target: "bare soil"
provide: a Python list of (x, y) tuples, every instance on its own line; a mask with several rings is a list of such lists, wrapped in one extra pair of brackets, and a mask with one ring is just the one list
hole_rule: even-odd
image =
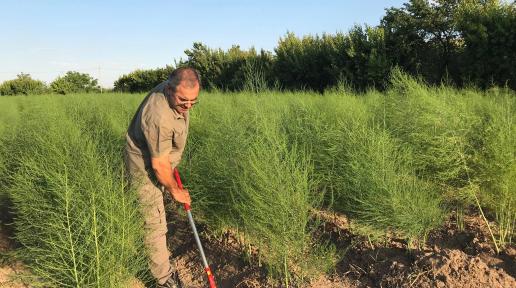
[(0, 287), (4, 288), (15, 288), (30, 287), (21, 281), (18, 276), (19, 276), (26, 272), (21, 262), (13, 260), (13, 258), (8, 253), (14, 250), (14, 242), (7, 236), (12, 234), (7, 227), (0, 222)]
[[(321, 230), (322, 236), (330, 240), (340, 251), (347, 251), (330, 275), (322, 275), (311, 282), (291, 287), (315, 288), (348, 287), (516, 287), (516, 247), (512, 245), (499, 254), (495, 253), (485, 224), (478, 215), (472, 214), (464, 218), (464, 230), (458, 231), (452, 216), (444, 226), (432, 233), (423, 247), (419, 249), (410, 249), (405, 240), (392, 238), (382, 243), (374, 243), (351, 233), (348, 220), (342, 215), (318, 211), (317, 216), (323, 220), (324, 224)], [(203, 225), (197, 224), (203, 244), (219, 287), (253, 288), (260, 287), (283, 287), (281, 283), (267, 278), (265, 267), (260, 267), (253, 249), (248, 253), (250, 247), (243, 248), (235, 233), (229, 232), (217, 236), (209, 235)], [(177, 212), (180, 208), (175, 204), (168, 207), (169, 236), (169, 248), (181, 278), (188, 288), (207, 287), (206, 276), (186, 216)], [(11, 279), (24, 269), (21, 263), (7, 263), (0, 258), (0, 287), (16, 288), (29, 286)], [(13, 249), (13, 243), (7, 237), (8, 232), (0, 227), (0, 254)], [(144, 287), (140, 281), (130, 287)]]
[[(516, 249), (513, 244), (498, 255), (494, 252), (486, 226), (478, 215), (465, 216), (464, 223), (465, 227), (463, 231), (458, 231), (453, 218), (449, 219), (445, 225), (431, 234), (422, 249), (410, 249), (405, 240), (392, 238), (386, 243), (374, 243), (350, 233), (349, 224), (345, 216), (324, 212), (317, 212), (318, 216), (324, 220), (323, 233), (339, 250), (348, 250), (331, 275), (325, 275), (297, 287), (315, 288), (346, 287), (516, 287)], [(233, 234), (228, 233), (218, 237), (211, 237), (205, 233), (205, 227), (200, 226), (202, 240), (213, 271), (220, 287), (283, 287), (281, 283), (268, 279), (264, 268), (259, 266), (253, 256), (244, 255), (243, 249)], [(206, 287), (206, 278), (185, 216), (169, 212), (169, 232), (172, 236), (168, 241), (179, 272), (187, 287)]]
[[(251, 256), (246, 255), (234, 233), (227, 232), (222, 235), (215, 236), (206, 234), (206, 226), (196, 223), (206, 255), (211, 268), (215, 275), (218, 287), (236, 287), (240, 288), (253, 287), (274, 287), (267, 278), (265, 269), (259, 266), (256, 259)], [(176, 206), (167, 211), (167, 221), (169, 224), (169, 235), (172, 235), (168, 240), (169, 247), (179, 275), (186, 287), (207, 287), (207, 279), (197, 247), (186, 216), (184, 213), (176, 213), (180, 208)], [(192, 212), (195, 220), (195, 208)], [(252, 262), (245, 261), (246, 258)]]

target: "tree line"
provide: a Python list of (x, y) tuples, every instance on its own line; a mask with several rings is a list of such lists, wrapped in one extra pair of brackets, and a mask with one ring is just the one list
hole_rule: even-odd
[(28, 74), (22, 73), (18, 74), (16, 79), (4, 81), (0, 86), (0, 95), (26, 95), (50, 93), (64, 94), (90, 92), (97, 92), (101, 89), (98, 84), (98, 80), (87, 74), (74, 71), (68, 71), (66, 74), (57, 78), (48, 85), (42, 81), (34, 79)]
[[(485, 89), (491, 86), (505, 86), (516, 89), (516, 4), (498, 0), (410, 0), (400, 8), (389, 7), (378, 26), (355, 26), (346, 33), (298, 36), (290, 32), (280, 39), (274, 52), (251, 49), (245, 50), (236, 45), (227, 50), (213, 49), (201, 43), (194, 43), (192, 48), (185, 51), (187, 58), (176, 62), (176, 66), (190, 66), (199, 70), (204, 79), (204, 88), (228, 91), (243, 90), (258, 90), (266, 88), (280, 88), (290, 90), (309, 89), (321, 92), (336, 85), (345, 85), (356, 90), (365, 90), (369, 88), (384, 89), (391, 70), (397, 67), (432, 84), (444, 83), (460, 87), (471, 86)], [(123, 76), (115, 82), (115, 90), (134, 92), (145, 91), (166, 78), (162, 69), (138, 71)], [(144, 84), (143, 79), (150, 80)]]
[(187, 57), (163, 68), (147, 70), (137, 70), (122, 76), (114, 84), (114, 90), (126, 92), (142, 92), (147, 91), (165, 79), (175, 67), (188, 66), (196, 68), (202, 76), (204, 88), (210, 90), (236, 91), (243, 90), (260, 91), (264, 89), (306, 90), (323, 91), (339, 84), (355, 90), (385, 89), (392, 69), (397, 67), (431, 84), (445, 83), (459, 87), (472, 86), (484, 89), (493, 86), (503, 86), (516, 89), (516, 3), (500, 0), (410, 0), (399, 8), (392, 7), (387, 9), (378, 26), (356, 25), (345, 33), (297, 36), (292, 31), (280, 38), (273, 52), (251, 48), (246, 50), (235, 45), (226, 50), (211, 48), (200, 42), (193, 43), (193, 47), (184, 51)]

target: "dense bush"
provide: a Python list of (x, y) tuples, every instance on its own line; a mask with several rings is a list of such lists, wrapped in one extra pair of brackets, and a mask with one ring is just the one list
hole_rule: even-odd
[[(20, 109), (19, 105), (16, 101), (17, 99), (13, 97), (3, 97), (0, 107), (0, 175), (7, 175), (8, 171), (12, 168), (8, 160), (10, 156), (6, 146), (7, 144), (14, 135), (13, 131), (17, 131), (17, 125), (20, 119), (20, 115), (19, 111)], [(9, 198), (6, 189), (10, 180), (5, 177), (0, 177), (0, 210), (4, 212), (0, 214), (0, 234), (4, 228), (3, 224), (10, 222), (11, 215), (7, 212), (9, 208), (10, 204)]]
[(211, 49), (201, 43), (194, 43), (193, 48), (185, 51), (188, 58), (179, 62), (179, 66), (189, 66), (198, 70), (203, 78), (203, 86), (207, 89), (217, 89), (234, 91), (243, 89), (258, 90), (264, 89), (272, 83), (271, 73), (272, 57), (270, 53), (262, 50), (258, 54), (255, 49), (243, 50), (238, 46), (234, 46), (226, 51), (219, 49)]
[[(314, 185), (310, 157), (302, 147), (298, 149), (292, 146), (284, 132), (281, 118), (292, 97), (287, 98), (282, 95), (269, 95), (273, 101), (257, 100), (252, 93), (241, 95), (217, 95), (207, 98), (210, 104), (205, 106), (199, 106), (192, 114), (191, 136), (187, 148), (184, 166), (186, 179), (196, 200), (196, 205), (203, 213), (213, 229), (233, 229), (243, 234), (246, 242), (259, 248), (261, 257), (271, 273), (290, 282), (294, 278), (313, 275), (331, 267), (334, 257), (331, 250), (312, 237), (311, 231), (318, 226), (310, 222), (312, 209), (319, 207), (321, 198), (314, 190)], [(232, 127), (232, 129), (220, 129), (220, 127)]]
[(85, 73), (81, 73), (73, 71), (69, 71), (63, 76), (59, 77), (50, 83), (50, 89), (54, 92), (60, 94), (64, 94), (84, 92), (96, 92), (100, 90), (100, 88), (98, 84), (98, 80)]
[[(376, 108), (377, 113), (384, 113), (386, 118), (378, 120), (389, 129), (391, 134), (412, 151), (413, 157), (413, 166), (419, 178), (428, 180), (437, 185), (447, 204), (459, 210), (469, 205), (475, 205), (486, 222), (489, 215), (496, 219), (498, 232), (493, 232), (492, 236), (497, 250), (511, 242), (511, 238), (515, 230), (514, 226), (516, 214), (515, 208), (516, 190), (513, 185), (516, 168), (515, 156), (516, 150), (514, 119), (516, 103), (514, 93), (509, 90), (490, 89), (485, 95), (473, 90), (464, 90), (460, 91), (443, 86), (439, 87), (430, 87), (396, 70), (391, 78), (392, 88), (386, 93), (384, 104)], [(486, 214), (483, 208), (488, 208)]]
[(498, 225), (497, 242), (502, 247), (513, 242), (516, 223), (516, 182), (516, 127), (514, 123), (516, 112), (516, 98), (513, 92), (507, 91), (490, 90), (482, 98), (469, 95), (468, 107), (479, 117), (472, 124), (473, 128), (468, 135), (468, 143), (466, 151), (468, 155), (468, 165), (471, 170), (471, 181), (473, 185), (473, 192), (477, 194), (481, 203), (490, 209), (491, 215), (496, 221)]
[(508, 1), (481, 1), (466, 0), (459, 8), (457, 14), (458, 16), (457, 25), (464, 42), (464, 49), (460, 56), (460, 69), (463, 82), (468, 83), (473, 83), (483, 88), (494, 85), (503, 86), (507, 85), (515, 90), (516, 88), (516, 38), (516, 3), (509, 4)]
[(349, 216), (351, 220), (375, 235), (382, 234), (389, 230), (411, 241), (422, 240), (432, 228), (438, 226), (443, 220), (444, 212), (440, 206), (442, 198), (435, 192), (436, 188), (431, 182), (418, 179), (414, 169), (411, 150), (400, 143), (381, 125), (375, 123), (383, 118), (383, 114), (378, 114), (371, 103), (381, 102), (382, 98), (374, 93), (369, 93), (360, 98), (350, 94), (330, 92), (321, 97), (307, 98), (297, 101), (291, 99), (288, 111), (283, 124), (290, 139), (289, 143), (296, 143), (308, 150), (314, 165), (314, 171), (318, 193), (325, 192), (326, 205)]
[(395, 137), (400, 139), (402, 143), (411, 147), (415, 156), (414, 167), (421, 178), (430, 179), (438, 183), (460, 188), (467, 184), (467, 170), (463, 158), (464, 147), (466, 143), (466, 135), (471, 128), (473, 115), (464, 107), (464, 100), (453, 91), (440, 88), (431, 88), (419, 81), (398, 70), (394, 70), (391, 79), (391, 89), (385, 94), (384, 105), (378, 107), (379, 112), (385, 113), (385, 117), (382, 121)]
[(128, 74), (122, 76), (114, 82), (114, 90), (121, 92), (143, 92), (148, 91), (163, 81), (165, 81), (174, 68), (171, 66), (167, 66), (163, 68), (144, 70), (136, 70)]
[(275, 49), (274, 74), (283, 87), (291, 89), (312, 89), (320, 92), (341, 82), (346, 82), (358, 90), (363, 90), (368, 87), (383, 87), (386, 76), (390, 68), (389, 60), (385, 54), (383, 35), (383, 29), (379, 28), (355, 26), (348, 34), (340, 33), (333, 35), (325, 34), (321, 37), (317, 36), (306, 36), (300, 39), (292, 33), (288, 33), (285, 37), (280, 39), (278, 45)]
[(16, 79), (10, 80), (3, 82), (0, 86), (0, 95), (17, 95), (21, 94), (25, 95), (34, 94), (42, 94), (47, 92), (47, 88), (44, 82), (37, 80), (32, 79), (29, 74), (25, 74), (21, 73), (22, 74), (18, 74)]

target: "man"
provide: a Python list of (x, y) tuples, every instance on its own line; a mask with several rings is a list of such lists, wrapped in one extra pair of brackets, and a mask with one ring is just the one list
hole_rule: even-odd
[(176, 271), (169, 262), (169, 253), (166, 243), (167, 226), (162, 192), (169, 191), (175, 200), (182, 203), (190, 204), (191, 200), (187, 190), (179, 188), (173, 176), (173, 168), (179, 164), (185, 147), (189, 122), (189, 111), (196, 102), (200, 89), (200, 78), (198, 72), (191, 68), (178, 68), (171, 73), (168, 79), (157, 86), (147, 95), (138, 109), (130, 124), (126, 136), (127, 141), (124, 156), (126, 166), (132, 185), (139, 185), (138, 196), (143, 213), (145, 233), (144, 241), (149, 254), (149, 264), (151, 273), (158, 283), (158, 287), (182, 287)]

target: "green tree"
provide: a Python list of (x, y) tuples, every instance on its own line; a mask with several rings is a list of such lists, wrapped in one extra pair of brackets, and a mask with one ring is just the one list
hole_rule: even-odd
[[(323, 91), (327, 83), (331, 81), (330, 74), (332, 71), (323, 67), (330, 68), (331, 58), (336, 45), (323, 45), (324, 41), (317, 35), (315, 36), (309, 35), (299, 39), (294, 33), (288, 32), (284, 38), (280, 38), (278, 45), (275, 49), (276, 59), (274, 67), (276, 75), (284, 87), (288, 89), (303, 89), (307, 88), (319, 91)], [(324, 39), (333, 40), (323, 34)]]
[(288, 33), (285, 37), (280, 39), (277, 48), (275, 48), (276, 56), (274, 64), (274, 71), (280, 83), (289, 89), (303, 89), (307, 88), (321, 92), (344, 81), (360, 91), (372, 86), (382, 87), (389, 72), (391, 64), (385, 52), (383, 28), (356, 25), (348, 33), (326, 34), (314, 36), (310, 35), (299, 38), (292, 33)]
[(162, 68), (143, 70), (138, 69), (128, 74), (122, 76), (114, 82), (114, 90), (122, 92), (130, 92), (134, 93), (141, 92), (145, 92), (150, 90), (157, 85), (162, 82), (166, 80), (170, 74), (174, 69), (174, 67), (167, 65), (166, 67)]
[[(263, 79), (259, 81), (269, 86), (273, 83), (271, 70), (273, 59), (271, 53), (263, 50), (259, 53), (253, 48), (246, 50), (242, 50), (239, 45), (234, 45), (226, 51), (222, 49), (212, 49), (200, 42), (196, 42), (191, 49), (186, 50), (187, 59), (179, 62), (178, 66), (188, 66), (197, 69), (203, 78), (203, 87), (207, 89), (220, 89), (228, 91), (233, 91), (242, 90), (247, 87), (250, 82), (255, 81), (254, 77)], [(260, 75), (249, 75), (254, 73)]]
[(449, 76), (457, 75), (457, 56), (462, 46), (459, 33), (456, 28), (456, 21), (455, 14), (460, 4), (460, 0), (411, 0), (401, 8), (389, 8), (381, 21), (381, 25), (384, 29), (387, 53), (391, 56), (394, 62), (413, 75), (422, 75), (429, 82), (436, 83)]
[(12, 80), (8, 80), (4, 82), (0, 85), (0, 95), (18, 95), (41, 94), (47, 92), (47, 88), (44, 82), (38, 80), (32, 79), (30, 75), (22, 73), (17, 75), (17, 78)]
[(464, 52), (461, 58), (461, 66), (462, 76), (466, 82), (472, 82), (484, 88), (488, 87), (493, 84), (503, 86), (507, 84), (511, 88), (516, 89), (516, 42), (516, 4), (497, 0), (475, 1), (469, 0), (465, 0), (459, 10), (458, 17), (458, 28), (463, 38), (464, 44)]
[(64, 94), (84, 92), (96, 92), (100, 90), (100, 88), (98, 84), (98, 80), (93, 78), (89, 74), (72, 71), (68, 71), (64, 76), (61, 76), (54, 80), (50, 85), (51, 90), (56, 93), (60, 94)]

